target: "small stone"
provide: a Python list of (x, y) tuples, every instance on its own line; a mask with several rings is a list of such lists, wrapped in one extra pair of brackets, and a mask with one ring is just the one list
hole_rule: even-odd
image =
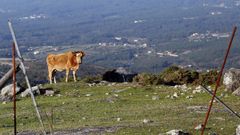
[(152, 96), (152, 100), (159, 100), (160, 97), (158, 96)]
[(54, 95), (54, 91), (52, 90), (46, 90), (44, 95), (47, 96), (53, 96)]
[(195, 88), (195, 91), (194, 89), (192, 93), (194, 94), (198, 93), (202, 93), (203, 91), (203, 90), (202, 86), (199, 86)]
[(174, 88), (177, 89), (179, 88), (179, 85), (175, 85)]
[(111, 96), (112, 97), (107, 97), (106, 100), (108, 103), (114, 103), (119, 99), (117, 97)]
[(3, 104), (7, 104), (7, 102), (5, 101), (3, 102), (1, 103)]
[(111, 87), (112, 86), (116, 85), (116, 83), (111, 83)]
[(87, 85), (90, 87), (92, 87), (96, 85), (96, 83), (92, 83)]
[(178, 89), (184, 92), (187, 92), (189, 89), (186, 84), (182, 85), (175, 85), (174, 88), (177, 89)]
[(192, 99), (193, 97), (193, 95), (188, 95), (190, 96), (186, 96), (186, 99)]
[(170, 98), (172, 96), (168, 95), (164, 98)]
[(63, 106), (65, 103), (66, 102), (62, 102)]
[(117, 118), (117, 120), (118, 122), (122, 120), (121, 118)]
[(109, 95), (109, 93), (105, 93), (105, 95)]
[(174, 98), (178, 98), (178, 95), (176, 91), (173, 95)]
[(153, 121), (148, 119), (144, 119), (143, 122), (145, 124), (154, 122)]
[(193, 92), (193, 94), (200, 93), (201, 93), (201, 89), (200, 91), (198, 90), (193, 90), (192, 94)]
[(224, 97), (226, 95), (223, 93), (221, 93), (220, 97)]
[(125, 91), (127, 89), (123, 89), (119, 90), (112, 90), (113, 93), (119, 93)]
[(204, 127), (202, 126), (204, 125), (200, 124), (193, 129), (198, 130), (200, 130)]
[[(218, 102), (214, 99), (213, 102), (214, 103)], [(209, 102), (211, 102), (210, 100)]]
[(182, 85), (181, 84), (180, 89), (181, 91), (186, 92), (188, 91), (188, 88), (186, 84)]
[(92, 94), (87, 94), (84, 96), (88, 97), (92, 96)]
[(82, 117), (83, 120), (86, 120), (86, 117)]
[(118, 94), (114, 94), (115, 97), (119, 97), (119, 95)]

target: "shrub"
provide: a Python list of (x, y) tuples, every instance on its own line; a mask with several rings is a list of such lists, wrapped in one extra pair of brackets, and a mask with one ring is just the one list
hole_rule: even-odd
[(195, 82), (198, 84), (211, 85), (216, 83), (218, 76), (218, 71), (216, 70), (210, 70), (212, 71), (204, 72), (200, 73), (199, 79)]
[(161, 72), (159, 76), (160, 76), (161, 80), (163, 80), (163, 83), (167, 85), (179, 85), (192, 83), (197, 79), (199, 78), (199, 73), (195, 71), (184, 69), (176, 66), (172, 66), (167, 68), (162, 72)]
[(217, 70), (213, 70), (206, 72), (198, 72), (193, 70), (181, 68), (176, 66), (170, 66), (162, 71), (159, 75), (157, 75), (146, 73), (142, 73), (133, 78), (133, 82), (137, 82), (138, 84), (145, 85), (159, 85), (161, 84), (174, 86), (172, 85), (178, 85), (189, 84), (198, 85), (202, 84), (207, 85), (211, 85), (215, 83), (217, 79), (218, 73), (218, 71)]
[(83, 82), (88, 83), (100, 83), (98, 82), (102, 81), (102, 76), (100, 75), (96, 75), (98, 76), (88, 76), (83, 79)]
[(137, 83), (141, 85), (157, 85), (162, 84), (162, 81), (159, 76), (152, 74), (146, 73), (143, 73), (139, 74), (133, 78), (133, 82)]

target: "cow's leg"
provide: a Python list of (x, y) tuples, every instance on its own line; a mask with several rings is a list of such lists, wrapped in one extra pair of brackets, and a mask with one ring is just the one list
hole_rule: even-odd
[(56, 85), (56, 77), (54, 75), (53, 80), (54, 78), (54, 82)]
[(50, 83), (51, 85), (52, 83), (53, 70), (52, 69), (48, 69), (48, 75)]
[(73, 74), (74, 82), (76, 82), (77, 81), (76, 76), (76, 70), (73, 70)]
[(68, 82), (69, 70), (70, 69), (66, 69), (66, 82)]
[(55, 77), (56, 73), (56, 70), (54, 70), (53, 73), (53, 78), (55, 85), (56, 83), (56, 75)]

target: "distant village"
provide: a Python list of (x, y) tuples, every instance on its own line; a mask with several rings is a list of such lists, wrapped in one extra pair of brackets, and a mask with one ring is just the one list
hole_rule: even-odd
[(214, 32), (213, 33), (209, 31), (205, 32), (207, 33), (197, 33), (197, 32), (192, 34), (189, 36), (188, 37), (189, 42), (196, 42), (205, 41), (209, 41), (211, 39), (215, 39), (213, 38), (217, 39), (224, 38), (228, 38), (230, 35), (230, 33), (226, 33)]

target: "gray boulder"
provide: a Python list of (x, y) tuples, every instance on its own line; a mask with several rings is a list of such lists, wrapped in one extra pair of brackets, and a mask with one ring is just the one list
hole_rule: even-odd
[(239, 88), (232, 93), (232, 94), (236, 96), (240, 96), (240, 86)]
[(230, 69), (224, 74), (223, 83), (225, 85), (227, 90), (232, 92), (236, 90), (236, 89), (240, 87), (240, 69), (230, 68), (232, 69)]
[(52, 90), (46, 90), (44, 95), (47, 96), (53, 96), (55, 92)]
[[(8, 85), (3, 88), (2, 88), (1, 92), (1, 96), (13, 96), (13, 84), (9, 84), (11, 85)], [(19, 91), (23, 88), (17, 84), (16, 85), (16, 93), (21, 92)]]
[(240, 135), (240, 125), (238, 125), (238, 127), (236, 129), (236, 135)]
[(1, 96), (0, 94), (0, 102), (3, 102), (3, 104), (7, 104), (5, 103), (8, 102), (12, 101), (13, 98), (8, 96)]

